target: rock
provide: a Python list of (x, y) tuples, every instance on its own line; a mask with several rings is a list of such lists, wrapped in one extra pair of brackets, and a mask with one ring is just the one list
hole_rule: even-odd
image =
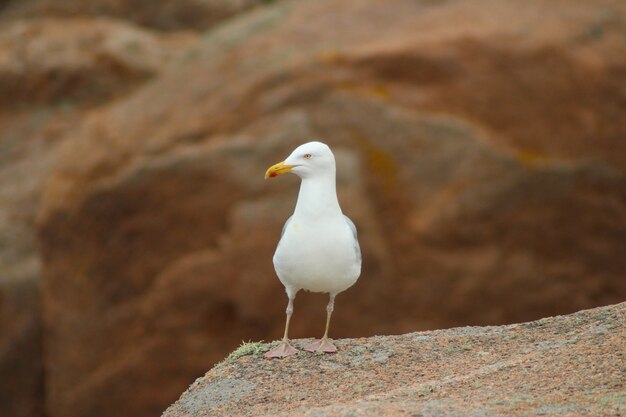
[[(620, 415), (626, 412), (623, 387), (623, 350), (626, 333), (626, 303), (514, 325), (495, 327), (465, 327), (400, 335), (338, 340), (339, 352), (330, 356), (304, 352), (284, 360), (267, 360), (259, 353), (224, 361), (193, 383), (180, 399), (165, 411), (162, 417), (212, 416), (351, 416), (412, 416), (499, 415), (516, 416), (539, 415), (551, 416)], [(295, 345), (304, 345), (306, 340), (297, 340)]]
[(195, 38), (190, 35), (158, 35), (114, 21), (35, 19), (5, 26), (0, 32), (0, 172), (0, 376), (0, 415), (16, 417), (40, 417), (44, 412), (44, 379), (40, 295), (41, 281), (41, 266), (35, 227), (35, 217), (40, 204), (42, 184), (55, 160), (57, 151), (65, 136), (91, 108), (114, 98), (119, 98), (164, 69), (163, 60), (174, 60), (181, 49)]
[(118, 97), (162, 70), (166, 63), (174, 61), (181, 50), (196, 38), (192, 34), (162, 35), (137, 28), (122, 22), (104, 19), (59, 19), (43, 18), (12, 23), (0, 31), (0, 104), (11, 106), (11, 112), (24, 105), (56, 104), (68, 108), (84, 103), (95, 104)]
[[(37, 417), (42, 416), (44, 411), (43, 368), (41, 337), (42, 327), (40, 317), (40, 285), (39, 276), (31, 271), (20, 271), (24, 274), (14, 274), (2, 276), (0, 280), (0, 376), (0, 415), (15, 417)], [(21, 265), (22, 269), (36, 269), (34, 264), (26, 268)]]
[[(285, 157), (295, 145), (316, 137), (326, 140), (338, 154), (341, 204), (357, 225), (364, 255), (363, 277), (354, 288), (338, 297), (331, 333), (337, 337), (395, 333), (463, 324), (499, 324), (531, 319), (621, 301), (626, 293), (625, 271), (626, 197), (623, 102), (622, 80), (626, 69), (626, 41), (619, 30), (626, 17), (625, 5), (615, 1), (506, 3), (403, 1), (391, 3), (323, 0), (315, 2), (291, 1), (257, 9), (208, 33), (167, 70), (125, 98), (93, 111), (68, 135), (54, 173), (46, 184), (38, 226), (45, 271), (44, 294), (47, 405), (50, 416), (152, 415), (163, 410), (192, 379), (244, 339), (269, 339), (281, 335), (286, 297), (272, 270), (271, 257), (284, 221), (293, 207), (298, 184), (295, 177), (263, 182), (265, 168)], [(296, 299), (293, 328), (295, 338), (322, 333), (325, 299), (304, 293)]]
[(45, 17), (97, 17), (106, 16), (130, 21), (145, 26), (160, 30), (175, 31), (173, 30), (205, 29), (263, 2), (259, 0), (208, 0), (198, 1), (164, 0), (157, 2), (142, 0), (90, 0), (86, 1), (76, 0), (21, 0), (8, 2), (3, 11), (3, 18), (7, 20), (13, 20), (21, 18)]
[(0, 376), (0, 415), (19, 417), (41, 416), (43, 412), (43, 372), (41, 308), (40, 304), (41, 266), (35, 227), (35, 216), (39, 207), (42, 182), (49, 172), (59, 146), (66, 131), (79, 122), (80, 112), (67, 108), (38, 107), (30, 110), (3, 109), (0, 113), (0, 233)]
[(76, 111), (40, 108), (33, 111), (0, 113), (0, 198), (0, 376), (0, 415), (16, 417), (40, 417), (43, 413), (43, 372), (42, 331), (40, 297), (41, 281), (41, 265), (37, 244), (35, 217), (40, 202), (41, 184), (48, 173), (64, 132), (78, 122)]

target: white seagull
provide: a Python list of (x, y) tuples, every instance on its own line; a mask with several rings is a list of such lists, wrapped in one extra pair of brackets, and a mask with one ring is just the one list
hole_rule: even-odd
[(281, 343), (265, 355), (266, 358), (283, 358), (295, 354), (299, 351), (290, 344), (288, 337), (289, 322), (293, 311), (293, 302), (299, 289), (329, 293), (330, 297), (327, 307), (327, 315), (325, 331), (321, 339), (306, 347), (306, 351), (332, 353), (338, 350), (328, 337), (329, 325), (336, 295), (352, 286), (358, 280), (361, 270), (361, 257), (356, 228), (351, 220), (342, 213), (336, 194), (336, 172), (334, 155), (326, 144), (314, 141), (302, 145), (295, 149), (287, 159), (269, 168), (265, 175), (265, 179), (289, 172), (298, 175), (301, 179), (301, 185), (294, 213), (285, 223), (273, 260), (274, 266), (279, 279), (285, 288), (288, 298), (284, 336)]

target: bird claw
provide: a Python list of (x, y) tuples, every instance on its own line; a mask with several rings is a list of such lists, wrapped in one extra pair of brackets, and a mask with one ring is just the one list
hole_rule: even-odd
[(337, 348), (332, 342), (332, 341), (326, 338), (319, 339), (321, 340), (316, 341), (309, 345), (304, 348), (307, 351), (312, 352), (329, 353), (333, 353), (337, 352)]
[(294, 355), (298, 353), (298, 350), (291, 345), (288, 340), (283, 340), (280, 344), (271, 350), (265, 353), (264, 357), (268, 359), (272, 359), (277, 358), (279, 359)]

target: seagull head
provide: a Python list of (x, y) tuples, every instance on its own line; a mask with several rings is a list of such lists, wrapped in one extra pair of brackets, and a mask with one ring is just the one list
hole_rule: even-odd
[(335, 161), (333, 153), (327, 145), (321, 142), (313, 141), (299, 146), (283, 161), (270, 167), (266, 172), (265, 179), (289, 172), (296, 174), (302, 179), (330, 175), (335, 175)]

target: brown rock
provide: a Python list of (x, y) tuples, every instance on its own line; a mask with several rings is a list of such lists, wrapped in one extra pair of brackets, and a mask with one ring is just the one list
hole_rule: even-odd
[[(341, 350), (335, 355), (321, 355), (304, 352), (284, 360), (267, 360), (259, 353), (225, 361), (194, 382), (175, 404), (166, 410), (164, 417), (219, 416), (406, 416), (425, 415), (448, 416), (466, 415), (549, 416), (597, 416), (622, 415), (626, 410), (623, 387), (623, 352), (626, 333), (626, 303), (520, 324), (497, 327), (471, 327), (336, 341)], [(296, 345), (304, 345), (306, 340), (298, 340)]]
[[(35, 225), (35, 216), (39, 208), (42, 182), (49, 173), (64, 134), (79, 121), (81, 111), (67, 107), (37, 107), (29, 109), (5, 108), (0, 110), (0, 218), (0, 415), (20, 417), (41, 416), (43, 412), (43, 368), (40, 308), (41, 268)], [(17, 43), (13, 48), (20, 48)]]
[(0, 415), (15, 417), (38, 417), (43, 415), (44, 400), (43, 383), (43, 367), (41, 337), (40, 302), (39, 304), (40, 286), (39, 276), (35, 274), (22, 275), (14, 273), (0, 276)]
[(107, 16), (131, 21), (137, 24), (163, 30), (171, 30), (205, 29), (263, 2), (259, 0), (205, 0), (201, 1), (187, 0), (162, 0), (157, 2), (146, 0), (18, 0), (10, 1), (4, 10), (4, 19), (28, 18), (45, 16), (50, 17), (70, 17), (83, 16), (96, 17)]
[(57, 151), (67, 132), (77, 125), (88, 108), (112, 98), (118, 98), (163, 69), (163, 60), (174, 60), (178, 50), (194, 38), (187, 35), (156, 35), (118, 22), (102, 21), (40, 19), (8, 25), (0, 31), (0, 328), (0, 416), (39, 417), (44, 414), (44, 391), (41, 310), (40, 304), (41, 264), (36, 240), (35, 215), (39, 208), (42, 184), (56, 158)]
[(176, 59), (182, 49), (196, 38), (192, 34), (161, 35), (137, 28), (124, 23), (105, 19), (43, 19), (12, 22), (0, 32), (0, 105), (7, 106), (4, 110), (14, 111), (21, 106), (37, 104), (55, 104), (70, 107), (84, 103), (97, 103), (117, 97), (150, 78)]
[[(609, 0), (598, 3), (550, 1), (508, 3), (471, 1), (423, 2), (329, 1), (287, 2), (260, 9), (220, 27), (193, 46), (176, 65), (126, 99), (92, 112), (73, 133), (46, 188), (40, 219), (40, 238), (45, 266), (44, 296), (48, 406), (51, 416), (155, 415), (174, 399), (188, 382), (244, 339), (277, 338), (283, 326), (285, 297), (271, 267), (271, 258), (282, 224), (292, 210), (297, 186), (296, 178), (263, 183), (264, 168), (284, 157), (297, 144), (317, 137), (326, 140), (338, 154), (341, 204), (359, 228), (365, 264), (360, 282), (337, 301), (332, 333), (337, 336), (368, 335), (465, 324), (498, 324), (541, 317), (621, 301), (625, 294), (626, 187), (622, 136), (626, 129), (620, 85), (626, 66), (626, 41), (619, 31), (626, 15), (624, 4)], [(303, 294), (296, 301), (292, 335), (300, 338), (322, 332), (324, 298)]]
[(0, 113), (0, 197), (0, 415), (16, 417), (40, 417), (43, 412), (43, 374), (41, 309), (40, 305), (41, 265), (36, 239), (35, 216), (39, 206), (42, 181), (48, 173), (61, 140), (60, 135), (78, 122), (77, 112), (57, 109), (40, 108), (31, 112)]

